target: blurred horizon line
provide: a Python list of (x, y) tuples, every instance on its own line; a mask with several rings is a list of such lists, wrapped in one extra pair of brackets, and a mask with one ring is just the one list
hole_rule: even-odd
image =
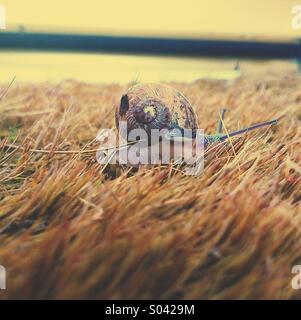
[(299, 40), (282, 42), (262, 41), (246, 39), (237, 39), (189, 38), (153, 37), (149, 37), (134, 35), (129, 36), (106, 34), (87, 34), (44, 32), (25, 31), (23, 28), (16, 31), (6, 31), (0, 32), (0, 51), (14, 50), (60, 52), (107, 53), (115, 53), (141, 55), (177, 56), (198, 57), (242, 58), (261, 59), (296, 59), (300, 62), (300, 47), (301, 45)]
[(5, 30), (0, 31), (0, 35), (3, 32), (17, 32), (26, 33), (26, 32), (55, 33), (93, 35), (129, 36), (150, 38), (154, 37), (163, 38), (170, 38), (175, 39), (179, 38), (200, 39), (210, 39), (214, 40), (218, 39), (227, 40), (241, 40), (278, 42), (284, 42), (297, 41), (298, 37), (281, 34), (276, 36), (274, 35), (264, 35), (266, 34), (259, 35), (255, 33), (253, 34), (238, 34), (230, 32), (217, 33), (215, 32), (187, 32), (180, 31), (156, 32), (145, 29), (139, 29), (139, 30), (128, 28), (129, 29), (107, 28), (77, 27), (75, 26), (61, 26), (30, 24), (15, 23), (8, 26), (7, 25)]

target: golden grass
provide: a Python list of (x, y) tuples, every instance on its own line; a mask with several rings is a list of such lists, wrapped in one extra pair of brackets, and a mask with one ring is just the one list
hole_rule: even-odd
[[(240, 78), (232, 82), (204, 80), (189, 84), (171, 83), (188, 97), (197, 111), (200, 126), (208, 133), (214, 132), (220, 106), (226, 106), (230, 111), (226, 115), (225, 126), (230, 131), (255, 123), (284, 115), (279, 124), (271, 128), (256, 131), (233, 141), (233, 145), (221, 146), (207, 153), (204, 173), (199, 177), (186, 176), (179, 170), (170, 166), (160, 167), (142, 167), (138, 170), (124, 171), (120, 168), (111, 166), (105, 170), (97, 163), (94, 152), (64, 153), (56, 151), (77, 151), (94, 149), (98, 146), (94, 139), (99, 129), (114, 126), (114, 107), (125, 88), (118, 85), (93, 85), (68, 80), (58, 84), (23, 84), (13, 83), (0, 102), (0, 263), (7, 269), (7, 291), (0, 291), (0, 298), (69, 298), (140, 299), (153, 298), (210, 299), (238, 298), (277, 299), (301, 298), (301, 292), (291, 289), (291, 269), (294, 264), (301, 264), (301, 127), (301, 78), (293, 74), (268, 74)], [(0, 92), (5, 92), (7, 85), (2, 85)], [(37, 150), (49, 150), (43, 153)]]

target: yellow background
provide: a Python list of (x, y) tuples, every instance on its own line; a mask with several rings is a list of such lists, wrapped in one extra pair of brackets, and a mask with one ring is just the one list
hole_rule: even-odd
[[(8, 30), (23, 27), (27, 30), (34, 30), (66, 32), (90, 32), (128, 34), (157, 35), (177, 36), (194, 36), (248, 38), (294, 38), (301, 37), (301, 30), (295, 30), (291, 29), (292, 7), (299, 2), (288, 0), (139, 0), (46, 0), (0, 0), (0, 5), (4, 5), (6, 9), (6, 22)], [(66, 53), (12, 52), (0, 52), (0, 83), (9, 82), (14, 75), (19, 82), (51, 81), (56, 82), (69, 78), (90, 82), (113, 82), (124, 83), (135, 80), (142, 81), (192, 81), (201, 77), (233, 78), (241, 73), (233, 70), (237, 60), (182, 59), (178, 58), (96, 54), (91, 55)], [(297, 66), (289, 62), (256, 62), (239, 61), (243, 72), (252, 72), (263, 69), (270, 70), (294, 70)]]
[(293, 37), (301, 36), (301, 30), (295, 30), (291, 29), (292, 6), (298, 4), (298, 1), (286, 0), (177, 0), (87, 0), (83, 1), (77, 0), (0, 0), (0, 4), (5, 5), (7, 14), (7, 27), (10, 28), (21, 24), (26, 26), (47, 27), (66, 29), (94, 29), (102, 31), (111, 30), (118, 32), (166, 34), (198, 34), (209, 33), (229, 35)]

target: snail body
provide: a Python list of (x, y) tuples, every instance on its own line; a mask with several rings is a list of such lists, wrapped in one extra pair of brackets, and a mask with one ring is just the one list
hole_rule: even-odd
[[(134, 129), (144, 129), (150, 139), (152, 129), (162, 130), (166, 128), (166, 133), (164, 136), (167, 140), (176, 141), (181, 141), (185, 138), (186, 130), (190, 130), (189, 135), (189, 139), (194, 139), (198, 128), (197, 123), (197, 116), (192, 106), (186, 97), (182, 93), (168, 85), (162, 84), (136, 84), (130, 88), (122, 97), (119, 106), (117, 107), (115, 117), (117, 130), (121, 131), (118, 124), (125, 122), (127, 126), (127, 130), (123, 133), (125, 140), (129, 141), (128, 136), (129, 132)], [(225, 134), (222, 133), (223, 120), (225, 109), (223, 109), (216, 134), (209, 135), (205, 134), (203, 139), (205, 147), (213, 143), (223, 142), (229, 138), (238, 135), (263, 127), (276, 124), (278, 120), (276, 119), (256, 124), (249, 127)]]

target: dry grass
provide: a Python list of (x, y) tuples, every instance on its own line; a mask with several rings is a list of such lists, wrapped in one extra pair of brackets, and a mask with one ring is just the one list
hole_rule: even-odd
[[(231, 146), (221, 147), (207, 154), (204, 174), (199, 177), (190, 177), (171, 167), (140, 168), (137, 172), (127, 172), (112, 167), (105, 171), (97, 164), (94, 153), (57, 153), (58, 150), (85, 150), (97, 147), (94, 139), (99, 129), (114, 126), (114, 106), (125, 88), (118, 85), (94, 85), (68, 81), (54, 85), (46, 83), (31, 85), (14, 83), (0, 102), (0, 263), (7, 268), (7, 290), (0, 292), (0, 298), (116, 298), (179, 298), (184, 299), (265, 298), (301, 298), (300, 292), (291, 289), (291, 269), (294, 264), (301, 264), (301, 130), (300, 126), (301, 108), (301, 78), (292, 74), (267, 75), (241, 78), (231, 82), (201, 80), (191, 84), (172, 84), (188, 97), (197, 111), (200, 127), (211, 134), (215, 129), (219, 107), (226, 106), (231, 110), (226, 116), (226, 127), (231, 130), (282, 115), (286, 115), (276, 127), (258, 131), (234, 141), (235, 155)], [(23, 146), (19, 149), (7, 148), (8, 144)], [(31, 149), (50, 150), (46, 153), (35, 152)], [(0, 93), (8, 86), (2, 85)]]

